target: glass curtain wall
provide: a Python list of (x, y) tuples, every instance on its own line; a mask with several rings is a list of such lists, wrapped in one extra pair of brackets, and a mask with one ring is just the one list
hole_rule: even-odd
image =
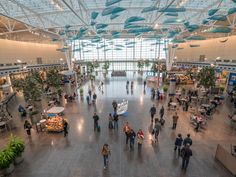
[[(73, 45), (74, 57), (76, 60), (89, 61), (110, 61), (110, 66), (109, 70), (137, 70), (137, 61), (141, 59), (144, 60), (154, 61), (156, 59), (166, 59), (166, 53), (165, 49), (167, 45), (167, 41), (162, 39), (137, 38), (127, 39), (120, 38), (118, 39), (102, 39), (99, 43), (94, 43), (89, 40), (76, 40)], [(148, 67), (144, 67), (143, 70), (150, 70), (151, 65)]]

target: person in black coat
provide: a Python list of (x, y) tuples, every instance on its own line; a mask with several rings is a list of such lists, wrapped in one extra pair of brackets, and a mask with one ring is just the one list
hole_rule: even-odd
[(183, 141), (182, 136), (183, 135), (179, 134), (178, 135), (176, 138), (175, 142), (175, 146), (174, 150), (176, 151), (178, 148), (178, 155), (180, 155), (180, 152)]
[(190, 138), (190, 134), (187, 134), (187, 137), (184, 139), (183, 144), (185, 147), (188, 143), (191, 147), (192, 143), (192, 139)]
[(63, 126), (64, 136), (65, 138), (68, 134), (68, 122), (65, 120), (63, 120)]
[(133, 150), (134, 149), (134, 145), (136, 134), (132, 128), (129, 134), (130, 144), (130, 150)]
[(150, 109), (151, 118), (151, 122), (153, 122), (154, 115), (156, 114), (156, 108), (154, 104)]
[(189, 162), (190, 158), (192, 155), (192, 150), (190, 148), (190, 144), (186, 144), (186, 146), (181, 149), (182, 163), (182, 169), (185, 170), (187, 169)]

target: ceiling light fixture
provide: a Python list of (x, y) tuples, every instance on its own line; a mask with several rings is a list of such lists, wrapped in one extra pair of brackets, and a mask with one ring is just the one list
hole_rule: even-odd
[(59, 0), (50, 0), (51, 4), (57, 8), (58, 10), (63, 11), (64, 10), (62, 4), (57, 1)]
[(181, 7), (185, 5), (188, 1), (189, 0), (180, 0), (178, 4), (177, 3), (177, 7)]

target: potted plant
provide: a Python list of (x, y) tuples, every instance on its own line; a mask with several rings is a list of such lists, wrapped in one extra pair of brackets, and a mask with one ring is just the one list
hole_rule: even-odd
[(18, 164), (22, 162), (24, 160), (22, 154), (23, 153), (25, 148), (25, 144), (24, 144), (23, 140), (15, 136), (11, 135), (9, 145), (8, 145), (12, 150), (15, 154), (14, 164)]
[(14, 169), (14, 163), (13, 163), (15, 158), (15, 154), (13, 150), (9, 147), (8, 147), (2, 151), (0, 151), (0, 170), (3, 175), (8, 175), (12, 173)]
[(224, 92), (225, 89), (222, 85), (219, 89), (221, 94)]
[(80, 88), (80, 93), (81, 99), (83, 96), (83, 92), (84, 92), (83, 88)]
[(168, 87), (166, 86), (165, 87), (164, 85), (163, 90), (165, 94), (168, 90)]

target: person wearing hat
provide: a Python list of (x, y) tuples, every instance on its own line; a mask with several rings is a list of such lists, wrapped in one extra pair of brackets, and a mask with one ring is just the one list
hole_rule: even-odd
[(186, 146), (185, 146), (181, 149), (182, 163), (182, 169), (185, 170), (187, 169), (189, 162), (190, 158), (192, 155), (192, 150), (190, 148), (190, 144), (188, 143), (187, 142)]

